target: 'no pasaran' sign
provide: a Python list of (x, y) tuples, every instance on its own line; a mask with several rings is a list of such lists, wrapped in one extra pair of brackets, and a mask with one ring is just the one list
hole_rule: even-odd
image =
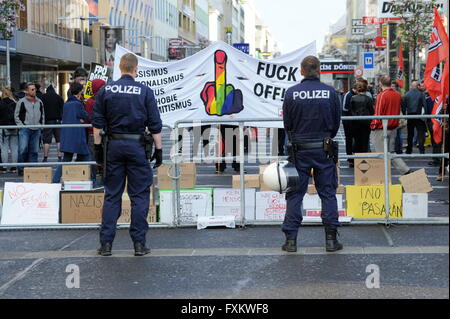
[[(385, 218), (386, 216), (384, 185), (373, 185), (369, 186), (346, 186), (347, 212), (347, 216), (351, 216), (355, 218), (365, 219), (380, 218)], [(390, 218), (403, 218), (402, 195), (402, 185), (390, 185), (389, 193), (390, 203)]]

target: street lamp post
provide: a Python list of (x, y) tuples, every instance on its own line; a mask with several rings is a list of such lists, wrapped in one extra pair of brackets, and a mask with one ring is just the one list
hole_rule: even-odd
[(95, 20), (105, 19), (105, 17), (86, 17), (79, 16), (75, 17), (62, 17), (58, 18), (58, 20), (62, 20), (79, 19), (81, 22), (81, 65), (84, 69), (84, 21), (86, 20), (97, 19)]

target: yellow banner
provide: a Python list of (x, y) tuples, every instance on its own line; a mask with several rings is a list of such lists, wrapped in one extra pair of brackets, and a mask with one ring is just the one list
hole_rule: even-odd
[[(347, 216), (351, 216), (354, 218), (366, 219), (377, 218), (386, 218), (386, 213), (385, 202), (384, 185), (373, 185), (371, 186), (346, 186)], [(402, 185), (390, 185), (389, 193), (390, 201), (390, 218), (403, 218), (402, 195)]]

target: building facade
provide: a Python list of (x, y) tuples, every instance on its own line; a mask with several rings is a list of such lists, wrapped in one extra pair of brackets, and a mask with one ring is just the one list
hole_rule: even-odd
[[(88, 21), (82, 22), (79, 17), (89, 17), (95, 6), (90, 5), (86, 0), (27, 0), (22, 2), (26, 10), (21, 11), (17, 29), (11, 43), (11, 56), (10, 60), (11, 66), (11, 87), (18, 89), (21, 82), (34, 82), (39, 83), (43, 89), (52, 84), (62, 93), (67, 89), (71, 74), (81, 62), (81, 30), (83, 30), (83, 49), (85, 66), (89, 66), (91, 62), (97, 62), (97, 52), (92, 46), (92, 40)], [(4, 45), (0, 44), (0, 64), (5, 65), (6, 61)], [(5, 67), (0, 70), (3, 86), (5, 81)]]

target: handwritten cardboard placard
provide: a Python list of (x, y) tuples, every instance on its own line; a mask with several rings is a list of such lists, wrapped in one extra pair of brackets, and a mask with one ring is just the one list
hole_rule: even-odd
[[(355, 218), (367, 219), (378, 218), (386, 218), (386, 212), (384, 190), (384, 185), (373, 185), (371, 186), (346, 186), (347, 216), (351, 216)], [(402, 191), (402, 185), (390, 185), (389, 191), (390, 205), (390, 218), (403, 218)]]
[[(240, 204), (241, 198), (240, 189), (223, 189), (215, 188), (214, 191), (214, 216), (220, 216), (231, 215), (235, 216), (236, 220), (241, 220), (241, 208)], [(246, 188), (245, 191), (245, 220), (255, 220), (255, 196), (256, 190), (253, 188)]]
[(286, 212), (286, 203), (285, 194), (281, 194), (278, 192), (256, 192), (256, 220), (275, 220), (279, 221), (284, 219)]
[(61, 184), (25, 183), (14, 183), (6, 182), (4, 189), (4, 199), (1, 220), (1, 225), (15, 225), (38, 224), (57, 224), (59, 216), (59, 193), (61, 189)]
[[(206, 189), (181, 190), (180, 195), (180, 213), (179, 217), (180, 223), (186, 225), (197, 224), (197, 218), (201, 216), (212, 216), (212, 189)], [(173, 204), (172, 190), (159, 190), (160, 208), (160, 223), (173, 224), (174, 218), (172, 210)]]

